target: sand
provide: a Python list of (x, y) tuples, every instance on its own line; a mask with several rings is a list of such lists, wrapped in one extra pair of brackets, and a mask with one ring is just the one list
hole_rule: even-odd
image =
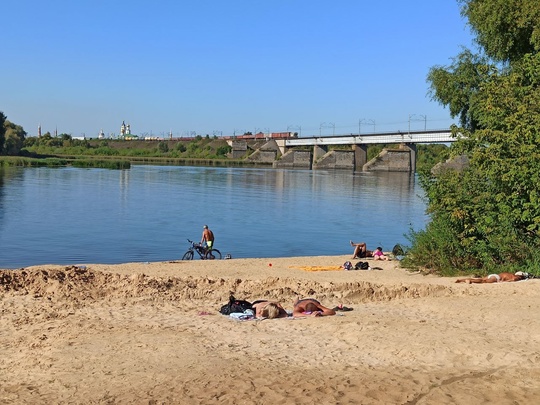
[[(0, 404), (485, 404), (527, 404), (540, 403), (540, 280), (482, 285), (454, 284), (455, 278), (442, 278), (412, 273), (400, 268), (398, 262), (370, 262), (383, 270), (361, 271), (304, 271), (299, 266), (333, 267), (351, 259), (347, 256), (345, 256), (179, 262), (131, 263), (116, 265), (91, 264), (72, 266), (41, 265), (15, 271), (0, 270)], [(340, 303), (355, 309), (332, 317), (238, 321), (218, 313), (219, 307), (227, 301), (230, 292), (245, 300), (267, 299), (278, 300), (290, 311), (295, 297), (314, 297), (330, 308)]]

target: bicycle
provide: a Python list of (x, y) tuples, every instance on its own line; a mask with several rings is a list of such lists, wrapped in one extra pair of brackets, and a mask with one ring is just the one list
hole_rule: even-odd
[(207, 249), (199, 243), (196, 243), (191, 240), (187, 239), (191, 246), (185, 254), (183, 255), (182, 260), (193, 260), (195, 252), (199, 255), (200, 259), (204, 260), (204, 259), (208, 260), (221, 259), (222, 257), (221, 252), (217, 249), (211, 248)]

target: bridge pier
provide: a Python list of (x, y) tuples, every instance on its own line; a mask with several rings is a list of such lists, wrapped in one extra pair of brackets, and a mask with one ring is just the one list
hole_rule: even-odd
[(416, 143), (405, 143), (403, 146), (404, 149), (409, 150), (410, 158), (410, 172), (414, 174), (416, 171), (416, 160), (417, 148)]
[(319, 145), (315, 145), (314, 144), (313, 149), (312, 166), (316, 164), (316, 162), (328, 152), (328, 146), (324, 145), (324, 146)]
[(353, 144), (352, 147), (354, 154), (354, 159), (355, 165), (354, 170), (357, 171), (361, 171), (363, 170), (363, 166), (367, 163), (367, 144)]

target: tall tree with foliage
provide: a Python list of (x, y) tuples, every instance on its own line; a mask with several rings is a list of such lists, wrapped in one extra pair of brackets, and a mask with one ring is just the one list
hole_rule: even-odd
[(0, 111), (0, 155), (17, 155), (21, 151), (26, 135), (26, 133), (21, 126), (14, 124), (8, 120), (6, 116)]
[(5, 129), (4, 124), (6, 120), (6, 117), (3, 112), (0, 111), (0, 155), (4, 154), (3, 153), (5, 136)]
[(5, 120), (4, 126), (5, 130), (4, 150), (4, 154), (9, 155), (18, 155), (24, 145), (24, 141), (27, 134), (21, 126), (10, 122), (9, 120)]
[(516, 268), (537, 272), (540, 264), (540, 143), (540, 5), (536, 0), (461, 0), (463, 16), (467, 17), (482, 53), (477, 55), (466, 49), (447, 67), (436, 66), (430, 70), (428, 77), (431, 87), (433, 99), (448, 107), (453, 117), (459, 117), (462, 128), (454, 128), (455, 133), (464, 136), (450, 148), (453, 155), (467, 155), (470, 165), (462, 171), (448, 170), (438, 174), (422, 173), (421, 180), (426, 191), (431, 219), (425, 230), (411, 233), (410, 237), (412, 244), (408, 259), (409, 265), (421, 266), (446, 274), (452, 274), (457, 270), (477, 270), (485, 272)]

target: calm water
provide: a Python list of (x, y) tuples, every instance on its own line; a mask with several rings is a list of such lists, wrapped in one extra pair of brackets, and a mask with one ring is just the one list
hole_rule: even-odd
[(166, 261), (179, 259), (188, 247), (187, 239), (200, 240), (203, 225), (207, 223), (216, 235), (216, 246), (223, 254), (230, 253), (233, 258), (321, 255), (338, 255), (352, 253), (348, 240), (367, 241), (369, 249), (379, 245), (388, 251), (397, 243), (407, 243), (405, 235), (411, 227), (415, 229), (423, 228), (426, 220), (422, 191), (414, 177), (404, 173), (355, 173), (347, 171), (324, 171), (199, 167), (133, 166), (130, 170), (121, 171), (101, 169), (52, 168), (0, 168), (0, 268), (17, 268), (39, 264), (66, 264)]

